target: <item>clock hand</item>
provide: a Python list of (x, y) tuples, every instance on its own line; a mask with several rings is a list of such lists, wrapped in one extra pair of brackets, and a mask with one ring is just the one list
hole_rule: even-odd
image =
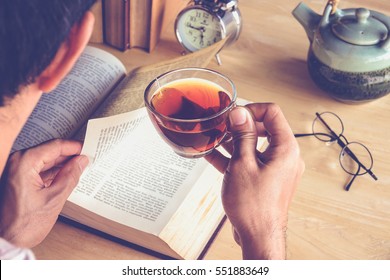
[(204, 38), (203, 31), (200, 36), (200, 45), (203, 46), (204, 46)]
[(187, 26), (190, 27), (192, 29), (199, 30), (199, 28), (195, 27), (190, 24)]
[(205, 27), (198, 27), (192, 26), (190, 23), (189, 27), (193, 29), (197, 30), (203, 33), (204, 31), (205, 33)]

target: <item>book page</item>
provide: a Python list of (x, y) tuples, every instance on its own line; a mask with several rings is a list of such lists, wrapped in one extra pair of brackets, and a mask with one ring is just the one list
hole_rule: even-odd
[(48, 140), (56, 138), (67, 138), (73, 135), (87, 119), (88, 117), (106, 97), (106, 96), (125, 74), (125, 67), (117, 58), (105, 51), (92, 47), (88, 46), (80, 57), (71, 71), (64, 79), (54, 91), (43, 95), (28, 120), (14, 144), (12, 151), (23, 149), (34, 146)]
[(89, 157), (91, 164), (83, 174), (78, 185), (70, 197), (70, 201), (88, 210), (113, 221), (130, 226), (136, 229), (154, 234), (158, 234), (164, 227), (208, 164), (204, 159), (188, 159), (177, 156), (158, 134), (148, 116), (145, 107), (138, 110), (110, 117), (90, 120), (88, 124), (87, 133), (82, 153)]

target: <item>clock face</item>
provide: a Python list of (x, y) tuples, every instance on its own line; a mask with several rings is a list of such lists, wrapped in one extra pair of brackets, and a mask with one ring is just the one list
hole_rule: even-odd
[(220, 19), (218, 17), (211, 14), (207, 11), (199, 8), (193, 8), (183, 12), (179, 17), (176, 25), (176, 29), (177, 35), (182, 44), (190, 51), (195, 51), (204, 48), (213, 44), (219, 41), (224, 37), (224, 33), (223, 26)]

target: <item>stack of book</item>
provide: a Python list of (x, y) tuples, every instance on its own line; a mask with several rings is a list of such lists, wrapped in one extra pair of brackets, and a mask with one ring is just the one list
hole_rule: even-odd
[(135, 47), (144, 49), (150, 52), (154, 49), (160, 38), (161, 32), (167, 24), (174, 21), (181, 8), (188, 4), (188, 0), (98, 0), (92, 10), (96, 19), (95, 29), (90, 42), (97, 43), (104, 43), (123, 51)]

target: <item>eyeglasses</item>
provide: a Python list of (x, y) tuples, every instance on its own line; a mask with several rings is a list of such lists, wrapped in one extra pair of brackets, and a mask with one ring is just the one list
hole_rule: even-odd
[(349, 142), (343, 134), (344, 132), (344, 125), (339, 116), (331, 112), (324, 112), (322, 113), (317, 113), (312, 125), (312, 133), (294, 134), (297, 137), (314, 136), (318, 139), (328, 144), (336, 142), (342, 149), (339, 156), (339, 161), (341, 166), (345, 172), (353, 176), (345, 188), (348, 192), (352, 184), (357, 177), (368, 173), (374, 180), (379, 180), (372, 171), (373, 161), (372, 155), (368, 148), (359, 142)]

